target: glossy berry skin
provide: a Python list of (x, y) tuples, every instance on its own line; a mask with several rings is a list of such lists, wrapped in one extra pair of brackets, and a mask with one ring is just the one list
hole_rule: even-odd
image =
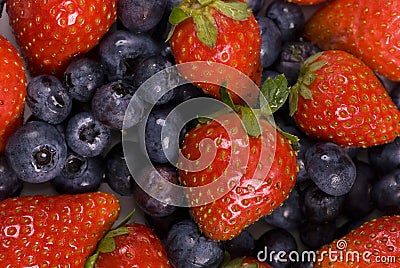
[(26, 91), (27, 89), (26, 103), (33, 115), (42, 120), (51, 124), (59, 124), (67, 118), (72, 108), (72, 100), (67, 90), (59, 79), (52, 75), (40, 75), (32, 78), (29, 82)]
[(400, 138), (396, 138), (395, 140), (389, 143), (368, 148), (368, 160), (370, 164), (377, 172), (379, 176), (384, 176), (389, 173), (395, 170), (400, 168)]
[[(275, 228), (269, 230), (261, 235), (256, 241), (255, 256), (260, 260), (269, 264), (273, 267), (282, 268), (291, 266), (291, 262), (287, 254), (288, 254), (293, 251), (297, 251), (297, 244), (295, 239), (293, 235), (289, 232), (284, 229), (279, 228)], [(276, 254), (279, 252), (285, 252), (286, 254)], [(283, 259), (286, 261), (281, 261)]]
[(55, 177), (52, 181), (52, 185), (58, 193), (63, 194), (75, 194), (80, 193), (93, 192), (97, 190), (101, 184), (105, 169), (104, 160), (102, 156), (90, 157), (84, 157), (72, 152), (70, 152), (67, 157), (66, 161), (62, 170), (59, 176)]
[(194, 267), (199, 268), (217, 268), (223, 262), (224, 253), (221, 244), (214, 240), (208, 238), (201, 234), (196, 225), (192, 220), (183, 220), (173, 225), (169, 231), (165, 243), (165, 247), (172, 266), (175, 267), (190, 268)]
[(321, 190), (329, 195), (340, 196), (348, 193), (351, 189), (356, 178), (356, 166), (345, 150), (337, 144), (328, 142), (319, 142), (308, 148), (305, 154), (305, 168), (308, 175)]
[(0, 201), (2, 201), (6, 199), (11, 197), (15, 197), (19, 195), (23, 187), (23, 181), (18, 178), (6, 160), (5, 156), (0, 156)]
[(40, 183), (48, 181), (59, 175), (65, 162), (67, 154), (67, 146), (65, 141), (58, 130), (53, 125), (40, 121), (31, 121), (20, 127), (10, 138), (7, 144), (5, 155), (8, 162), (16, 174), (21, 180), (32, 183)]
[(92, 111), (97, 120), (109, 128), (119, 130), (129, 128), (140, 122), (143, 118), (144, 110), (146, 105), (135, 93), (137, 89), (125, 81), (118, 80), (118, 81), (111, 82), (104, 85), (97, 89), (92, 99), (91, 103)]
[(270, 19), (266, 17), (256, 17), (261, 33), (262, 41), (260, 53), (261, 62), (262, 68), (266, 68), (272, 65), (279, 55), (282, 47), (282, 40), (281, 33), (279, 29), (275, 23)]
[(266, 9), (265, 16), (269, 18), (276, 23), (281, 32), (282, 40), (283, 42), (292, 41), (296, 39), (302, 32), (304, 28), (305, 24), (305, 19), (304, 14), (301, 8), (297, 5), (288, 1), (275, 0), (270, 3)]
[(223, 246), (226, 252), (228, 252), (231, 257), (233, 258), (235, 257), (252, 256), (255, 248), (255, 240), (252, 234), (246, 229), (244, 229), (238, 236), (230, 240), (225, 241), (223, 242)]
[(117, 15), (123, 25), (131, 32), (146, 32), (150, 30), (157, 25), (157, 24), (161, 19), (164, 13), (165, 7), (166, 9), (167, 0), (149, 0), (145, 1), (141, 0), (121, 0), (117, 2)]
[(344, 146), (367, 147), (391, 142), (400, 134), (400, 112), (394, 104), (387, 92), (371, 69), (356, 57), (346, 52), (337, 50), (330, 50), (315, 54), (308, 59), (303, 66), (298, 80), (292, 88), (291, 103), (291, 111), (299, 128), (313, 138), (332, 142)]
[[(216, 180), (221, 181), (221, 185), (230, 189), (222, 198), (212, 198), (212, 202), (196, 206), (198, 200), (204, 200), (196, 195), (190, 198), (190, 204), (195, 205), (191, 208), (194, 218), (205, 235), (216, 240), (226, 240), (234, 238), (245, 228), (260, 218), (270, 213), (282, 203), (288, 196), (295, 183), (295, 178), (297, 170), (296, 161), (296, 155), (288, 141), (276, 131), (276, 138), (271, 138), (270, 133), (275, 133), (271, 125), (263, 120), (259, 120), (263, 129), (262, 134), (256, 138), (243, 132), (243, 128), (237, 125), (237, 120), (233, 114), (225, 114), (203, 125), (199, 125), (188, 132), (181, 148), (182, 155), (178, 162), (178, 168), (180, 168), (180, 180), (183, 186), (197, 187), (208, 184)], [(204, 169), (197, 171), (186, 171), (182, 166), (182, 157), (192, 160), (197, 160), (200, 156), (200, 142), (210, 138), (211, 146), (215, 146), (215, 157), (208, 155), (212, 161)], [(270, 152), (272, 148), (276, 150), (271, 164), (267, 160), (260, 163), (259, 159), (269, 159), (266, 152)], [(200, 164), (207, 159), (207, 151), (204, 147), (202, 160), (195, 162)], [(251, 185), (253, 177), (260, 179), (260, 184), (256, 186)], [(221, 186), (215, 186), (210, 192), (218, 191)], [(236, 151), (233, 155), (230, 150)], [(226, 169), (226, 176), (223, 174)], [(226, 130), (231, 130), (229, 134)], [(228, 178), (237, 178), (234, 180)]]
[(4, 150), (7, 142), (10, 136), (18, 127), (22, 125), (26, 92), (26, 86), (27, 82), (24, 64), (18, 50), (6, 39), (0, 35), (0, 54), (3, 60), (0, 63), (0, 140), (0, 154), (4, 154)]
[(116, 0), (109, 1), (93, 0), (81, 2), (82, 1), (57, 1), (53, 0), (44, 2), (35, 0), (29, 0), (27, 1), (6, 1), (6, 8), (16, 40), (21, 49), (25, 59), (27, 60), (29, 69), (33, 75), (46, 74), (51, 74), (61, 77), (63, 72), (71, 58), (81, 53), (85, 53), (95, 46), (99, 40), (108, 30), (116, 18)]
[(103, 85), (107, 81), (106, 78), (104, 69), (102, 65), (96, 60), (92, 59), (88, 57), (84, 56), (72, 59), (68, 65), (64, 73), (64, 84), (72, 98), (81, 102), (89, 102), (93, 96), (96, 89)]
[[(330, 1), (315, 13), (308, 21), (305, 28), (304, 34), (307, 39), (316, 44), (323, 50), (335, 49), (336, 50), (345, 50), (359, 58), (374, 71), (394, 81), (400, 81), (400, 58), (398, 54), (393, 52), (398, 48), (399, 33), (397, 25), (397, 17), (396, 13), (400, 8), (400, 2), (396, 1), (384, 1), (376, 0), (372, 1), (350, 0), (336, 0)], [(352, 19), (357, 17), (357, 21)], [(378, 25), (382, 27), (375, 27)]]
[(166, 252), (161, 242), (155, 233), (151, 229), (144, 225), (136, 223), (130, 223), (123, 226), (128, 229), (128, 233), (113, 237), (115, 244), (115, 248), (112, 252), (104, 253), (100, 253), (94, 267), (97, 268), (120, 267), (160, 267), (171, 268)]
[(96, 248), (97, 243), (111, 227), (119, 215), (119, 202), (113, 194), (97, 192), (97, 193), (70, 195), (44, 196), (28, 196), (8, 199), (1, 202), (2, 213), (0, 217), (0, 237), (3, 242), (0, 246), (0, 266), (5, 267), (37, 267), (45, 265), (52, 267), (57, 266), (82, 268), (86, 260)]
[(372, 191), (372, 198), (376, 206), (379, 210), (385, 214), (391, 215), (400, 213), (399, 205), (400, 203), (400, 173), (399, 169), (397, 169), (387, 174), (376, 182), (373, 186)]
[(111, 130), (100, 122), (94, 116), (91, 112), (81, 112), (72, 117), (68, 122), (67, 127), (65, 131), (65, 135), (68, 146), (76, 153), (82, 156), (87, 157), (92, 157), (97, 156), (104, 152), (109, 145), (111, 141)]
[(312, 250), (318, 249), (324, 245), (331, 243), (335, 239), (336, 231), (336, 225), (334, 221), (330, 221), (326, 222), (316, 223), (311, 222), (307, 222), (300, 227), (299, 231), (300, 239), (305, 246)]
[[(261, 75), (262, 69), (260, 61), (260, 49), (262, 41), (259, 27), (254, 15), (250, 12), (248, 18), (242, 20), (238, 20), (229, 17), (223, 14), (216, 9), (206, 5), (201, 12), (208, 13), (215, 21), (216, 28), (218, 33), (215, 42), (206, 43), (199, 39), (196, 30), (193, 18), (189, 17), (177, 24), (169, 41), (175, 60), (177, 64), (199, 61), (206, 61), (224, 64), (234, 68), (241, 72), (250, 78), (256, 85), (260, 85)], [(197, 83), (207, 79), (207, 74), (188, 68), (182, 68), (180, 71), (184, 78), (197, 80), (196, 85), (203, 89), (205, 93), (220, 99), (219, 85), (208, 83)], [(240, 102), (240, 99), (235, 95), (245, 96), (248, 89), (239, 81), (235, 81), (223, 74), (218, 73), (213, 74), (220, 84), (227, 82), (228, 88), (232, 89), (235, 86), (233, 97), (234, 102)], [(184, 1), (181, 3), (191, 6), (190, 1)], [(237, 87), (235, 83), (238, 83)]]
[[(398, 262), (397, 258), (387, 263), (381, 262), (379, 260), (387, 259), (391, 256), (398, 256), (399, 252), (399, 241), (400, 216), (385, 216), (373, 219), (365, 223), (360, 227), (352, 231), (340, 239), (346, 241), (344, 252), (345, 253), (350, 250), (361, 253), (366, 252), (372, 252), (365, 259), (360, 256), (360, 260), (355, 267), (392, 267), (398, 267)], [(317, 254), (318, 261), (313, 266), (317, 268), (326, 267), (354, 267), (354, 262), (350, 262), (348, 258), (338, 259), (334, 262), (330, 262), (328, 255), (322, 256), (324, 251), (333, 250), (339, 250), (337, 239), (330, 244), (320, 248)], [(339, 245), (344, 245), (344, 242)]]

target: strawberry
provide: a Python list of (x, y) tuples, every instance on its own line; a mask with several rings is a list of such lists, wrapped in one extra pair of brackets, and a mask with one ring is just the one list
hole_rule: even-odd
[(6, 39), (0, 35), (0, 54), (2, 58), (0, 62), (0, 154), (4, 153), (5, 146), (8, 139), (11, 135), (22, 123), (23, 119), (24, 107), (26, 92), (26, 85), (27, 85), (25, 69), (23, 62), (19, 53), (13, 45)]
[(340, 239), (334, 241), (330, 244), (323, 247), (317, 252), (317, 259), (314, 265), (317, 268), (338, 267), (343, 268), (347, 267), (358, 268), (372, 267), (376, 268), (383, 267), (389, 268), (399, 267), (400, 259), (400, 216), (383, 216), (379, 218), (370, 220)]
[(27, 196), (8, 199), (0, 202), (0, 249), (0, 267), (83, 267), (86, 260), (96, 248), (97, 243), (111, 227), (119, 213), (119, 203), (115, 196), (111, 194), (98, 192), (98, 193), (71, 195), (45, 196)]
[[(195, 0), (183, 0), (179, 5), (172, 10), (169, 20), (173, 27), (170, 33), (169, 40), (173, 55), (177, 64), (200, 61), (213, 62), (224, 64), (237, 70), (250, 77), (255, 84), (260, 85), (262, 69), (260, 59), (260, 51), (262, 39), (258, 24), (252, 12), (248, 7), (246, 1), (226, 0), (228, 1), (218, 0), (209, 1)], [(230, 79), (228, 74), (218, 72), (216, 67), (214, 72), (202, 73), (202, 70), (187, 68), (180, 70), (182, 75), (187, 79), (203, 89), (204, 92), (220, 99), (219, 91), (219, 87), (223, 82), (227, 82), (230, 89), (234, 86), (236, 86), (232, 97), (235, 102), (241, 101), (235, 94), (241, 96), (246, 93), (246, 85), (240, 85), (243, 81)], [(214, 83), (204, 83), (203, 80), (209, 81), (213, 77), (218, 82)]]
[(272, 268), (269, 264), (262, 262), (253, 257), (249, 256), (245, 256), (245, 257), (236, 258), (232, 259), (233, 260), (227, 259), (221, 266), (221, 268)]
[[(234, 238), (245, 228), (263, 216), (270, 213), (286, 199), (294, 185), (297, 171), (296, 154), (287, 138), (275, 129), (274, 124), (261, 115), (258, 121), (249, 107), (234, 105), (235, 112), (221, 114), (204, 124), (199, 124), (187, 133), (181, 148), (181, 153), (178, 160), (179, 176), (182, 186), (190, 187), (187, 192), (188, 201), (194, 218), (202, 232), (208, 237), (215, 240), (226, 240)], [(285, 87), (279, 88), (274, 85), (272, 88), (281, 93)]]
[(400, 133), (400, 113), (383, 86), (371, 69), (356, 57), (344, 51), (336, 50), (328, 50), (316, 54), (307, 59), (301, 69), (298, 80), (291, 90), (290, 103), (291, 113), (300, 129), (312, 137), (327, 141), (331, 141), (344, 146), (368, 147), (393, 141)]
[(324, 50), (334, 49), (339, 50), (344, 50), (360, 58), (372, 69), (376, 72), (394, 81), (400, 81), (400, 54), (398, 53), (399, 47), (400, 34), (398, 22), (398, 12), (400, 9), (400, 1), (386, 0), (373, 0), (369, 1), (359, 0), (334, 0), (329, 1), (310, 18), (305, 26), (304, 36)]
[(65, 0), (6, 0), (6, 10), (9, 17), (11, 26), (17, 42), (21, 49), (32, 75), (47, 74), (61, 75), (72, 57), (78, 54), (87, 52), (97, 44), (99, 40), (108, 30), (116, 18), (116, 0), (109, 0), (105, 1), (97, 0), (73, 1)]
[(157, 236), (151, 229), (144, 225), (136, 223), (130, 223), (109, 232), (100, 243), (94, 266), (87, 265), (86, 267), (106, 268), (115, 267), (125, 268), (138, 267), (162, 267), (166, 268), (171, 266), (164, 248), (160, 240)]

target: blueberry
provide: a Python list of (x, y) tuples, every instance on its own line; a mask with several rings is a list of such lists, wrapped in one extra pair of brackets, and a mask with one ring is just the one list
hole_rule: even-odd
[(64, 73), (64, 83), (69, 93), (72, 98), (82, 102), (89, 102), (93, 96), (96, 89), (106, 83), (105, 72), (102, 65), (97, 61), (93, 59), (86, 57), (81, 57), (79, 58), (75, 58), (71, 60)]
[(336, 229), (335, 237), (338, 239), (339, 239), (350, 233), (351, 231), (356, 229), (366, 222), (366, 220), (364, 219), (357, 219), (353, 220), (349, 220)]
[(279, 29), (275, 23), (270, 19), (266, 17), (256, 17), (258, 22), (259, 27), (261, 32), (262, 41), (260, 53), (261, 64), (264, 69), (272, 65), (279, 55), (282, 47), (282, 42), (281, 33)]
[(178, 112), (174, 112), (173, 115), (169, 115), (172, 108), (164, 106), (155, 106), (150, 113), (146, 122), (144, 120), (141, 124), (143, 129), (146, 131), (139, 133), (139, 140), (145, 153), (149, 156), (150, 160), (156, 163), (164, 164), (169, 162), (176, 163), (178, 153), (180, 132), (181, 132), (180, 126), (181, 118)]
[(255, 240), (250, 232), (245, 229), (239, 234), (239, 235), (234, 238), (230, 240), (224, 241), (223, 244), (225, 251), (229, 253), (229, 254), (232, 258), (239, 257), (248, 256), (252, 256), (254, 252), (255, 246)]
[(33, 115), (42, 120), (52, 124), (57, 124), (63, 121), (70, 113), (72, 106), (71, 98), (66, 89), (57, 77), (50, 75), (39, 75), (31, 79), (28, 84), (27, 87), (26, 103)]
[(104, 152), (110, 144), (111, 138), (111, 132), (109, 128), (108, 128), (95, 118), (93, 114), (89, 112), (81, 112), (72, 117), (68, 122), (67, 127), (65, 133), (66, 140), (68, 145), (73, 151), (82, 156), (87, 157), (92, 157), (97, 156)]
[(191, 220), (184, 220), (173, 225), (169, 231), (165, 244), (166, 251), (172, 266), (174, 267), (187, 268), (217, 268), (222, 262), (224, 257), (224, 253), (221, 245), (222, 244), (214, 240), (207, 238), (200, 233), (196, 224)]
[(376, 174), (371, 166), (363, 162), (359, 161), (355, 161), (356, 169), (356, 179), (349, 193), (345, 195), (345, 198), (343, 208), (343, 213), (350, 218), (355, 219), (359, 219), (364, 217), (368, 215), (374, 208), (374, 203), (372, 199), (371, 191), (374, 184), (377, 178)]
[(80, 193), (93, 192), (97, 190), (101, 184), (105, 169), (104, 160), (102, 156), (90, 157), (84, 157), (70, 151), (64, 164), (64, 166), (60, 174), (52, 180), (52, 184), (58, 193), (63, 194), (76, 194)]
[(264, 217), (264, 219), (268, 224), (285, 229), (292, 229), (298, 227), (302, 223), (303, 219), (303, 215), (300, 203), (300, 194), (298, 188), (294, 187), (289, 196), (280, 207), (276, 208), (272, 213)]
[(279, 73), (283, 73), (287, 79), (289, 85), (294, 85), (299, 75), (301, 67), (306, 59), (320, 51), (320, 49), (311, 43), (306, 41), (291, 41), (289, 42), (285, 42), (282, 47), (281, 52), (279, 56), (276, 61), (272, 67)]
[[(314, 266), (314, 262), (310, 253), (310, 257), (307, 256), (309, 255), (302, 254), (306, 257), (303, 258), (306, 260), (303, 260), (296, 262), (292, 264), (291, 268), (313, 268)], [(302, 258), (304, 257), (300, 257), (298, 258)], [(308, 259), (309, 257), (309, 261)]]
[[(123, 150), (122, 143), (118, 143), (113, 146), (106, 156), (106, 162), (105, 181), (109, 184), (110, 188), (119, 194), (125, 196), (131, 196), (135, 185), (134, 179), (127, 165), (126, 158)], [(138, 153), (133, 156), (134, 158), (135, 169), (140, 167), (140, 157), (142, 157), (140, 153)], [(135, 143), (129, 143), (128, 147), (129, 146), (138, 147)], [(129, 148), (136, 152), (140, 151), (137, 149)]]
[(400, 111), (400, 85), (397, 85), (395, 88), (394, 87), (390, 93), (390, 95), (394, 103)]
[(5, 156), (0, 156), (0, 201), (2, 201), (8, 198), (18, 196), (23, 188), (23, 181), (19, 179), (14, 171), (10, 166), (6, 160)]
[(395, 140), (389, 143), (370, 147), (367, 149), (368, 153), (368, 159), (370, 164), (377, 172), (379, 176), (383, 176), (391, 172), (396, 169), (400, 169), (400, 137), (397, 137)]
[(354, 183), (356, 176), (356, 168), (354, 163), (345, 150), (337, 144), (329, 142), (318, 142), (308, 149), (305, 155), (305, 167), (308, 175), (320, 189), (328, 194), (338, 196), (348, 193)]
[(122, 79), (129, 79), (135, 71), (136, 64), (142, 59), (151, 55), (159, 54), (161, 49), (160, 45), (146, 33), (137, 34), (128, 32), (128, 31), (119, 30), (117, 31), (107, 33), (101, 40), (99, 44), (99, 53), (101, 61), (105, 68), (109, 80), (112, 81)]
[(305, 24), (305, 19), (304, 14), (300, 6), (296, 4), (280, 0), (275, 0), (269, 4), (266, 10), (266, 17), (267, 17), (274, 21), (280, 30), (282, 35), (282, 41), (286, 42), (295, 40), (302, 32), (304, 28)]
[(253, 14), (257, 14), (261, 9), (264, 6), (265, 0), (247, 0), (248, 6), (248, 7), (252, 10)]
[(337, 225), (333, 222), (322, 222), (320, 223), (307, 223), (302, 226), (299, 231), (300, 235), (300, 239), (304, 245), (311, 249), (315, 250), (318, 249), (324, 245), (330, 243), (335, 239)]
[(154, 55), (156, 56), (151, 56), (145, 59), (138, 64), (136, 71), (134, 75), (134, 83), (138, 89), (146, 80), (150, 78), (158, 72), (163, 71), (164, 76), (162, 77), (165, 79), (157, 79), (155, 87), (151, 85), (154, 83), (150, 83), (148, 87), (143, 90), (138, 91), (139, 97), (143, 100), (149, 103), (159, 105), (164, 104), (170, 101), (174, 97), (175, 91), (170, 89), (169, 85), (174, 78), (171, 74), (166, 68), (170, 67), (174, 64), (165, 57), (161, 55)]
[(143, 119), (145, 107), (145, 103), (135, 94), (136, 88), (124, 81), (119, 80), (119, 81), (110, 82), (97, 89), (92, 99), (92, 111), (97, 120), (112, 129), (120, 130), (129, 128), (135, 125)]
[(297, 243), (293, 235), (289, 232), (284, 229), (280, 228), (275, 228), (269, 230), (261, 235), (256, 241), (255, 245), (255, 252), (257, 259), (258, 259), (269, 264), (274, 268), (287, 267), (291, 267), (291, 261), (288, 255), (292, 252), (297, 251), (298, 248)]
[(159, 193), (158, 194), (157, 198), (168, 200), (172, 193), (166, 189), (162, 189), (164, 188), (163, 182), (167, 181), (174, 184), (178, 184), (178, 174), (177, 170), (173, 166), (165, 164), (160, 166), (159, 164), (152, 167), (145, 167), (140, 174), (139, 178), (145, 182), (147, 187), (146, 191), (139, 186), (134, 187), (133, 195), (137, 205), (146, 213), (154, 217), (163, 217), (167, 216), (171, 214), (176, 210), (176, 206), (171, 205), (158, 199), (146, 192), (147, 191)]
[(59, 131), (52, 125), (42, 121), (31, 121), (23, 125), (10, 137), (6, 146), (5, 154), (8, 162), (15, 173), (21, 180), (31, 183), (40, 183), (52, 180), (61, 172), (67, 156), (67, 146), (65, 141)]
[(344, 196), (335, 196), (329, 195), (322, 191), (314, 184), (310, 184), (301, 194), (300, 199), (301, 199), (302, 207), (305, 218), (311, 222), (319, 223), (327, 221), (332, 221), (338, 218), (341, 214), (343, 204), (344, 200)]
[(169, 17), (173, 8), (177, 6), (178, 6), (181, 1), (182, 0), (167, 0), (166, 2), (166, 6), (162, 17), (158, 24), (149, 31), (149, 32), (153, 38), (160, 42), (164, 43), (167, 38), (172, 26), (169, 22)]
[(175, 92), (174, 97), (172, 101), (175, 105), (177, 105), (191, 99), (201, 97), (206, 97), (206, 94), (199, 88), (190, 83), (186, 83), (175, 88), (174, 90)]
[(400, 214), (400, 169), (396, 169), (382, 178), (377, 181), (374, 185), (372, 189), (372, 198), (378, 209), (385, 214), (393, 215), (394, 214)]

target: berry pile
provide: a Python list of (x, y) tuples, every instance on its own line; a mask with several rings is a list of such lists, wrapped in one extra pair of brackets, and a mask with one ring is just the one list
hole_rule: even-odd
[[(5, 7), (1, 21), (10, 25), (15, 45), (0, 35), (0, 251), (0, 267), (205, 267), (398, 267), (400, 262), (400, 69), (398, 25), (400, 2), (387, 0), (362, 1), (354, 0), (152, 0), (25, 1), (0, 0), (0, 7)], [(325, 254), (332, 251), (343, 253), (342, 258)]]

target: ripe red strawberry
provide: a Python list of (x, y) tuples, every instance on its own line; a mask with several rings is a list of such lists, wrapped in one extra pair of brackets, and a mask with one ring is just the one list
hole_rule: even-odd
[(360, 0), (334, 0), (328, 2), (311, 17), (306, 25), (304, 33), (306, 38), (315, 43), (324, 50), (335, 49), (344, 50), (360, 58), (372, 69), (376, 72), (392, 80), (400, 81), (400, 59), (399, 46), (400, 34), (398, 22), (398, 12), (400, 9), (400, 1), (372, 0), (368, 1)]
[(270, 268), (272, 267), (268, 264), (260, 261), (253, 257), (249, 256), (244, 256), (246, 257), (237, 258), (230, 260), (227, 261), (222, 264), (221, 268)]
[(20, 55), (16, 49), (10, 42), (0, 35), (0, 53), (1, 57), (0, 64), (0, 154), (4, 153), (5, 146), (8, 139), (15, 130), (22, 124), (26, 91), (26, 77), (24, 65), (20, 56)]
[[(180, 5), (173, 10), (170, 17), (170, 21), (174, 26), (169, 40), (173, 54), (177, 63), (183, 63), (199, 61), (215, 62), (227, 65), (238, 70), (249, 77), (258, 85), (260, 85), (262, 68), (260, 62), (261, 34), (257, 21), (248, 6), (246, 1), (226, 0), (207, 1), (191, 0), (183, 0)], [(229, 79), (228, 74), (218, 72), (217, 67), (215, 67), (215, 72), (207, 72), (205, 75), (201, 70), (189, 68), (181, 70), (182, 75), (190, 81), (200, 83), (195, 83), (207, 93), (215, 97), (220, 98), (219, 91), (219, 87), (223, 82), (227, 82), (228, 89), (232, 89), (235, 85), (234, 93), (241, 96), (246, 95), (246, 85), (236, 85), (242, 81)], [(217, 84), (205, 83), (198, 82), (205, 80), (210, 81), (212, 76), (218, 81)], [(238, 96), (233, 95), (233, 101), (239, 102)]]
[(352, 231), (341, 239), (333, 241), (332, 243), (321, 248), (317, 253), (317, 260), (313, 267), (320, 268), (337, 267), (343, 268), (347, 267), (358, 268), (363, 268), (372, 267), (377, 268), (384, 267), (388, 268), (393, 267), (399, 267), (400, 263), (400, 216), (384, 216), (365, 223), (360, 227)]
[(96, 248), (97, 243), (111, 227), (119, 215), (119, 203), (115, 196), (111, 194), (98, 192), (98, 193), (71, 195), (45, 196), (28, 196), (9, 199), (0, 202), (0, 267), (76, 267), (82, 268), (86, 260)]
[[(261, 117), (258, 125), (249, 115), (249, 111), (241, 107), (238, 114), (234, 113), (229, 113), (218, 116), (204, 124), (200, 124), (187, 133), (181, 148), (181, 155), (178, 161), (181, 185), (192, 187), (187, 193), (193, 216), (200, 229), (207, 237), (217, 240), (226, 240), (234, 238), (245, 228), (263, 216), (269, 214), (287, 198), (294, 185), (297, 172), (296, 155), (288, 139), (278, 132), (270, 122)], [(253, 132), (254, 125), (259, 132)], [(243, 123), (247, 129), (242, 128)]]
[[(108, 242), (102, 245), (103, 240), (99, 245), (99, 253), (96, 261), (94, 267), (99, 268), (104, 268), (117, 267), (124, 268), (139, 267), (158, 268), (162, 267), (167, 268), (171, 266), (164, 248), (160, 240), (152, 230), (144, 225), (135, 223), (129, 223), (120, 228), (110, 231), (105, 237), (113, 240), (114, 245), (110, 247)], [(120, 234), (125, 231), (123, 230), (126, 229), (127, 233)]]
[(13, 32), (25, 58), (32, 75), (45, 74), (50, 74), (61, 75), (68, 63), (70, 59), (80, 53), (85, 53), (95, 46), (99, 40), (107, 31), (116, 18), (116, 0), (108, 0), (106, 1), (96, 0), (74, 1), (64, 0), (6, 0), (6, 8), (10, 21)]
[(365, 65), (362, 61), (347, 52), (336, 50), (330, 50), (316, 54), (308, 59), (301, 69), (301, 73), (297, 82), (292, 89), (290, 101), (291, 111), (300, 129), (312, 137), (327, 141), (331, 141), (344, 146), (368, 147), (393, 141), (400, 133), (400, 113), (383, 86), (370, 68)]

